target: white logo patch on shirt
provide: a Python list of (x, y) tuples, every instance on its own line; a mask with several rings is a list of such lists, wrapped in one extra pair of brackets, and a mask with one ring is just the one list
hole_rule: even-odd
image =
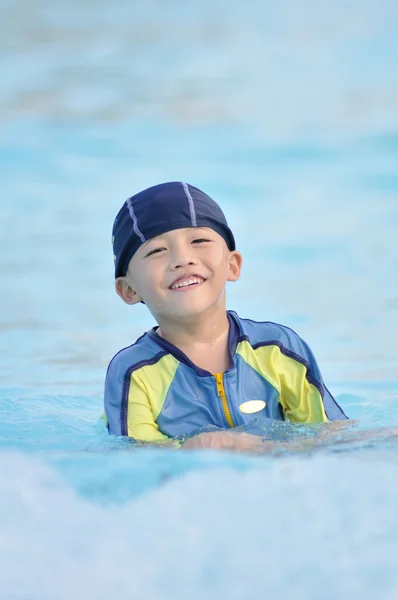
[(262, 400), (248, 400), (250, 401), (243, 402), (239, 407), (240, 411), (245, 414), (253, 414), (258, 412), (265, 408), (266, 404), (266, 402)]

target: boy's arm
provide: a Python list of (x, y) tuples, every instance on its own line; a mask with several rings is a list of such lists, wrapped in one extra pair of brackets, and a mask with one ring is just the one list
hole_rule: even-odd
[(283, 366), (279, 372), (280, 390), (279, 401), (281, 405), (286, 419), (293, 422), (312, 423), (325, 423), (331, 421), (342, 421), (348, 418), (324, 384), (317, 362), (310, 348), (302, 339), (297, 336), (297, 345), (300, 353), (292, 353), (284, 357)]
[(147, 393), (142, 383), (133, 373), (120, 368), (118, 364), (111, 363), (108, 369), (105, 382), (104, 404), (108, 430), (111, 434), (131, 437), (138, 441), (156, 443), (170, 441), (168, 437), (160, 431), (154, 417), (153, 410)]

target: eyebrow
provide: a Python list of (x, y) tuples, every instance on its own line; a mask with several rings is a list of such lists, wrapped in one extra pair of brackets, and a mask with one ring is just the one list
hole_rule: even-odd
[(155, 239), (153, 238), (149, 240), (148, 240), (141, 245), (141, 249), (145, 250), (151, 243), (155, 245), (158, 244), (162, 243), (162, 239), (161, 236), (162, 234), (158, 235), (160, 236), (155, 236), (160, 238), (160, 239), (155, 241)]
[[(197, 227), (188, 228), (191, 230), (197, 230), (210, 233), (209, 228), (201, 226)], [(147, 247), (151, 242), (156, 243), (155, 238), (152, 238), (150, 239), (145, 241), (141, 246), (141, 248)], [(164, 232), (155, 237), (160, 239), (158, 241), (160, 244), (163, 237), (168, 232)], [(169, 230), (172, 231), (174, 230)]]

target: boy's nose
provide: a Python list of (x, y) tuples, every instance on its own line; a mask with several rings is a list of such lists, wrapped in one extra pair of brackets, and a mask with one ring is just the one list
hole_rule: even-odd
[(171, 257), (170, 266), (172, 270), (183, 268), (190, 266), (195, 264), (195, 259), (190, 248), (180, 248), (174, 250)]
[(172, 260), (170, 266), (172, 270), (178, 269), (180, 268), (184, 268), (195, 264), (195, 261), (189, 258), (185, 259), (180, 257), (181, 258), (175, 259), (177, 260)]

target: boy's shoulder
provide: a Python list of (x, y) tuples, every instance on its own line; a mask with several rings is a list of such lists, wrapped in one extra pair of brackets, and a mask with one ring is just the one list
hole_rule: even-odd
[(158, 360), (160, 354), (164, 354), (164, 352), (151, 338), (147, 331), (131, 345), (120, 350), (114, 355), (109, 364), (107, 373), (118, 371), (125, 371), (132, 367), (139, 367), (152, 362)]
[(254, 348), (266, 345), (276, 345), (285, 348), (290, 351), (301, 355), (303, 352), (309, 350), (308, 346), (300, 336), (294, 330), (287, 326), (282, 324), (270, 321), (258, 321), (247, 318), (242, 318), (235, 313), (231, 311), (236, 318), (240, 329), (240, 341), (247, 340), (250, 344)]

